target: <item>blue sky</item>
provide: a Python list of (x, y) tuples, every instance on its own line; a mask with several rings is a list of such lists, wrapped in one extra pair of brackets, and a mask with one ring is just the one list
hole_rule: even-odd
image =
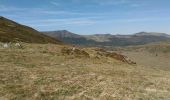
[(0, 15), (11, 19), (18, 22), (32, 27), (40, 31), (45, 31), (64, 30), (68, 30), (78, 34), (102, 34), (106, 33), (117, 34), (130, 34), (142, 31), (153, 32), (159, 32), (170, 33), (170, 0), (0, 0)]

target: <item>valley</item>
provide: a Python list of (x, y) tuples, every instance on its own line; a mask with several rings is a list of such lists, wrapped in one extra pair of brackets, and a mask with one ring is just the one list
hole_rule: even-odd
[[(0, 19), (0, 100), (169, 100), (170, 96), (170, 44), (169, 35), (161, 33), (139, 33), (135, 35), (115, 35), (115, 36), (108, 34), (102, 35), (84, 36), (74, 34), (67, 31), (57, 33), (55, 32), (51, 35), (36, 31), (35, 29), (17, 23), (2, 17)], [(56, 34), (58, 38), (54, 37)], [(107, 41), (114, 40), (111, 42)]]

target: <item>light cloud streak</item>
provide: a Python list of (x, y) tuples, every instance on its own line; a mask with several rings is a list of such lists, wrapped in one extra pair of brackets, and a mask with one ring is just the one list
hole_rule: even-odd
[[(164, 0), (168, 2), (167, 3), (163, 2), (160, 0), (155, 0), (157, 1), (151, 0), (21, 0), (23, 1), (16, 0), (12, 0), (14, 3), (11, 2), (11, 0), (0, 0), (0, 16), (3, 16), (26, 25), (34, 26), (38, 29), (55, 29), (55, 28), (60, 26), (60, 25), (64, 27), (68, 26), (68, 28), (70, 27), (75, 30), (79, 30), (85, 28), (93, 29), (97, 31), (100, 30), (105, 29), (105, 30), (109, 29), (112, 30), (114, 26), (115, 27), (119, 25), (120, 30), (122, 26), (125, 25), (128, 27), (132, 26), (132, 29), (136, 28), (140, 29), (142, 27), (137, 27), (137, 25), (141, 24), (145, 25), (149, 25), (151, 24), (154, 28), (155, 24), (155, 23), (159, 23), (160, 26), (162, 26), (162, 29), (166, 29), (163, 27), (169, 26), (169, 20), (170, 22), (169, 15), (170, 8), (168, 4), (169, 3), (170, 3), (168, 0)], [(37, 4), (34, 3), (36, 2)], [(78, 27), (81, 26), (83, 27)]]
[(59, 25), (85, 25), (94, 24), (97, 22), (95, 20), (88, 18), (67, 18), (63, 19), (46, 19), (42, 20), (28, 21), (23, 21), (23, 23), (36, 26), (44, 26)]
[(51, 4), (58, 7), (58, 6), (62, 5), (60, 3), (53, 1), (51, 1), (50, 4)]

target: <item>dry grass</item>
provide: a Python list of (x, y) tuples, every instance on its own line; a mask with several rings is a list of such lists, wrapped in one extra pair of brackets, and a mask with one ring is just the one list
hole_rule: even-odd
[(0, 16), (0, 41), (3, 42), (15, 42), (19, 41), (29, 43), (48, 43), (61, 44), (61, 42), (56, 39), (49, 37), (41, 33), (30, 27), (19, 24), (13, 21)]
[(134, 61), (137, 62), (138, 65), (142, 65), (153, 68), (160, 70), (158, 69), (166, 70), (170, 70), (170, 44), (165, 42), (165, 43), (150, 44), (141, 46), (132, 46), (127, 48), (123, 48), (119, 50), (123, 54), (127, 56)]
[[(24, 44), (24, 49), (10, 48), (5, 49), (1, 48), (0, 51), (0, 99), (21, 100), (93, 100), (97, 99), (102, 100), (166, 100), (170, 99), (170, 72), (142, 66), (130, 65), (117, 61), (111, 58), (104, 57), (100, 58), (90, 57), (91, 58), (83, 57), (65, 56), (61, 54), (61, 50), (63, 46), (47, 44), (42, 45), (36, 44)], [(93, 50), (87, 50), (89, 54), (94, 56), (92, 51)]]

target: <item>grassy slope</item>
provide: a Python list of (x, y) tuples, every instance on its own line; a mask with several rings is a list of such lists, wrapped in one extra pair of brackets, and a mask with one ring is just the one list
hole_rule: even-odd
[[(94, 99), (109, 100), (144, 100), (168, 100), (170, 97), (170, 72), (158, 69), (150, 68), (142, 66), (130, 65), (108, 58), (104, 57), (100, 59), (83, 57), (77, 58), (73, 56), (65, 56), (61, 55), (61, 49), (63, 46), (48, 44), (41, 45), (33, 44), (23, 44), (24, 48), (22, 49), (14, 48), (4, 49), (0, 48), (0, 98), (5, 99), (16, 99), (20, 100), (24, 99), (33, 100), (44, 100), (63, 99), (67, 100), (71, 99), (78, 100), (90, 100)], [(89, 50), (86, 50), (90, 53), (93, 53)]]
[(168, 42), (163, 42), (150, 44), (146, 45), (138, 46), (131, 46), (126, 48), (122, 48), (122, 49), (117, 51), (121, 52), (120, 51), (125, 55), (127, 56), (134, 61), (141, 65), (142, 65), (154, 68), (159, 68), (165, 70), (170, 70), (170, 61), (169, 63), (170, 55), (170, 42), (166, 41)]
[(0, 17), (0, 41), (3, 42), (14, 42), (18, 41), (30, 43), (60, 43), (59, 41), (45, 35), (29, 27), (21, 25), (17, 23), (2, 17)]

